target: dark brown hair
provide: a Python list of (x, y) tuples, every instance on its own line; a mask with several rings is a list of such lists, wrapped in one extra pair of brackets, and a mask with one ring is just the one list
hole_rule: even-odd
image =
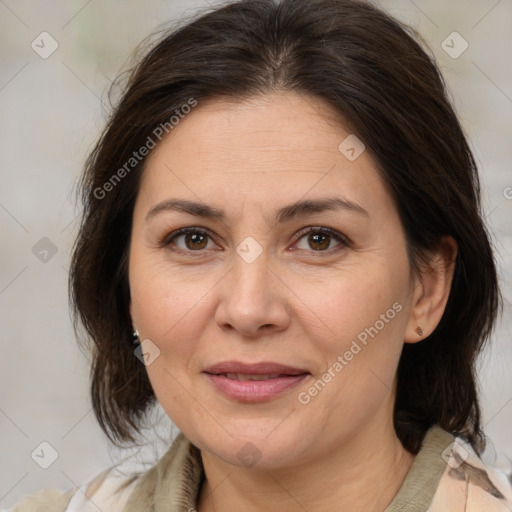
[[(324, 100), (346, 121), (375, 157), (384, 181), (395, 201), (405, 231), (412, 270), (417, 268), (425, 251), (435, 246), (443, 235), (451, 235), (458, 244), (453, 282), (445, 313), (435, 331), (423, 342), (405, 345), (399, 362), (394, 424), (399, 439), (410, 452), (417, 453), (427, 429), (435, 424), (468, 440), (478, 452), (484, 447), (476, 385), (475, 361), (491, 331), (501, 302), (493, 254), (482, 218), (479, 183), (475, 162), (446, 92), (445, 85), (436, 64), (415, 33), (369, 3), (352, 0), (240, 0), (203, 13), (162, 37), (135, 65), (103, 133), (87, 161), (81, 184), (84, 213), (73, 255), (70, 276), (70, 292), (77, 330), (80, 321), (92, 339), (91, 393), (94, 411), (103, 430), (115, 443), (133, 443), (149, 405), (156, 400), (143, 364), (134, 356), (129, 305), (128, 258), (133, 209), (145, 159), (127, 169), (126, 164), (155, 131), (192, 98), (198, 102), (223, 97), (238, 99), (279, 91), (295, 91)], [(122, 180), (112, 181), (113, 175), (125, 165)]]

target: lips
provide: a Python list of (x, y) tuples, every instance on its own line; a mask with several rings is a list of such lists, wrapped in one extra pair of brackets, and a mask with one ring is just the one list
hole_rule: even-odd
[(269, 400), (297, 385), (310, 374), (307, 370), (271, 362), (252, 364), (246, 364), (232, 361), (217, 364), (208, 368), (204, 372), (215, 389), (231, 399), (241, 402), (260, 402)]

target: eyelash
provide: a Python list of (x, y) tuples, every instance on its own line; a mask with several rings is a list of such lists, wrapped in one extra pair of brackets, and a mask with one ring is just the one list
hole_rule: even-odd
[[(294, 245), (307, 235), (312, 234), (320, 234), (329, 235), (339, 242), (339, 245), (333, 248), (324, 250), (315, 250), (311, 249), (311, 252), (318, 253), (322, 253), (330, 255), (351, 245), (351, 243), (349, 239), (333, 229), (324, 227), (307, 227), (298, 232)], [(169, 247), (173, 241), (181, 235), (194, 234), (198, 234), (209, 237), (211, 241), (212, 237), (209, 231), (203, 228), (193, 227), (189, 227), (187, 228), (182, 228), (168, 235), (161, 241), (160, 246), (163, 247)], [(193, 256), (199, 255), (204, 252), (204, 249), (194, 250), (186, 250), (179, 248), (177, 249), (171, 249), (171, 250)]]

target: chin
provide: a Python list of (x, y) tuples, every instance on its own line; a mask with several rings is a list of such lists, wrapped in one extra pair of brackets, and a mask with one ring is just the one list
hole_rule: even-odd
[(202, 435), (197, 445), (201, 450), (205, 450), (231, 465), (242, 468), (268, 470), (294, 465), (303, 454), (305, 450), (305, 441), (303, 433), (284, 430), (278, 433), (274, 427), (280, 423), (277, 420), (272, 428), (268, 429), (268, 422), (259, 428), (253, 423), (245, 428), (240, 424), (237, 429), (227, 428), (231, 435), (224, 431), (222, 435), (213, 437), (210, 432)]

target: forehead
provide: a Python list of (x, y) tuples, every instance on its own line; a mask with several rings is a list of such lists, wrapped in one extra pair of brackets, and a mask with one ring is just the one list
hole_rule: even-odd
[(284, 196), (294, 200), (337, 192), (362, 204), (372, 202), (374, 207), (390, 207), (390, 200), (370, 151), (365, 150), (354, 160), (351, 153), (346, 153), (347, 144), (354, 146), (357, 154), (362, 150), (348, 126), (334, 109), (321, 99), (289, 92), (250, 98), (243, 101), (218, 99), (199, 104), (185, 116), (150, 154), (146, 161), (140, 192), (146, 202), (161, 201), (171, 194), (196, 199), (211, 198), (224, 208), (241, 201), (245, 203), (257, 203), (260, 207), (281, 201)]
[[(261, 159), (275, 157), (279, 152), (284, 159), (283, 164), (289, 161), (300, 162), (306, 154), (315, 151), (317, 160), (321, 153), (332, 154), (332, 138), (337, 139), (348, 133), (339, 121), (335, 118), (336, 114), (332, 108), (320, 99), (288, 92), (248, 98), (244, 100), (216, 99), (201, 103), (179, 122), (151, 155), (148, 164), (167, 150), (180, 157), (194, 145), (194, 152), (192, 156), (196, 159), (208, 158), (217, 160), (220, 167), (231, 167), (231, 163), (238, 161), (236, 172), (245, 171), (261, 171)], [(316, 166), (324, 170), (326, 161), (323, 157)]]

